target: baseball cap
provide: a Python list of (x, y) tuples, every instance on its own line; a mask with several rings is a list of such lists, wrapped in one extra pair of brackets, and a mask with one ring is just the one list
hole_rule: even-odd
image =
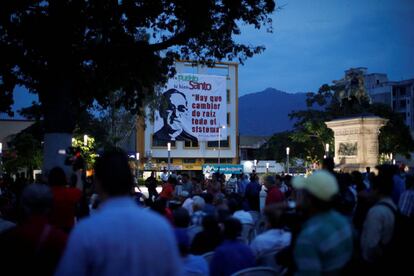
[(293, 178), (292, 182), (292, 186), (297, 189), (304, 189), (317, 198), (323, 201), (330, 201), (334, 195), (338, 193), (339, 189), (337, 181), (334, 175), (325, 170), (321, 170), (316, 172), (306, 178), (302, 177), (297, 177)]

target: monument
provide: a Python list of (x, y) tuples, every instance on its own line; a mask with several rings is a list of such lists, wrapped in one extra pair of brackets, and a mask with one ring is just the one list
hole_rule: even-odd
[[(337, 119), (325, 123), (334, 133), (335, 153), (334, 160), (340, 169), (347, 172), (355, 170), (364, 171), (366, 167), (375, 167), (378, 163), (379, 150), (378, 137), (380, 128), (386, 124), (388, 120), (372, 115), (359, 115)], [(342, 109), (347, 110), (363, 110), (365, 105), (369, 105), (370, 98), (366, 92), (364, 85), (364, 78), (365, 68), (353, 68), (346, 71), (345, 77), (338, 81), (334, 81), (333, 91), (335, 91), (334, 98), (339, 102)]]
[(325, 122), (328, 127), (334, 131), (335, 155), (334, 160), (340, 169), (347, 172), (355, 170), (364, 171), (366, 167), (374, 168), (378, 163), (379, 150), (378, 139), (379, 129), (386, 124), (387, 120), (376, 116), (356, 116), (358, 117), (343, 118)]

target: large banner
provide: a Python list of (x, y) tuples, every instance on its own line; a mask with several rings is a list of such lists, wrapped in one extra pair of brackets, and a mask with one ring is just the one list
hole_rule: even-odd
[(217, 141), (220, 134), (220, 140), (226, 140), (227, 132), (225, 128), (219, 128), (227, 125), (226, 77), (209, 75), (189, 74), (178, 74), (173, 78), (168, 80), (166, 87), (161, 96), (159, 102), (158, 109), (155, 114), (154, 131), (154, 140), (169, 141)]

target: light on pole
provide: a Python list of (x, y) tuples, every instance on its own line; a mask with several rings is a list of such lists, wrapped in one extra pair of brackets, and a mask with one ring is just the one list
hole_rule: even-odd
[(3, 164), (2, 163), (2, 147), (3, 145), (0, 141), (0, 177), (1, 177), (3, 173), (2, 168)]
[(266, 172), (268, 175), (269, 171), (269, 162), (266, 162)]
[(137, 167), (137, 173), (136, 171), (137, 175), (137, 183), (138, 185), (139, 171), (139, 166), (140, 162), (139, 164), (140, 156), (139, 152), (136, 153)]
[(325, 148), (325, 153), (326, 157), (324, 158), (329, 157), (329, 143), (326, 143)]
[(286, 147), (287, 163), (286, 161), (287, 165), (286, 163), (287, 170), (287, 174), (289, 174), (289, 160), (290, 148), (288, 147)]
[(88, 137), (89, 136), (85, 134), (83, 138), (83, 142), (84, 146), (87, 146)]
[(218, 170), (220, 170), (220, 162), (221, 146), (221, 129), (225, 129), (226, 127), (227, 126), (223, 125), (219, 127), (219, 133), (218, 137), (219, 135), (218, 146), (218, 168), (219, 166)]
[(170, 157), (171, 147), (171, 143), (169, 142), (167, 143), (168, 157), (168, 175), (170, 175)]
[(257, 170), (257, 160), (254, 160), (254, 169), (256, 173)]

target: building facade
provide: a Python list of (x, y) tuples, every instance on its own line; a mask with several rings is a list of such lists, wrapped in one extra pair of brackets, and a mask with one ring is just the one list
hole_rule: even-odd
[[(170, 169), (173, 171), (197, 171), (201, 172), (203, 164), (238, 164), (238, 152), (238, 63), (218, 63), (213, 67), (208, 67), (199, 65), (195, 65), (191, 62), (176, 62), (176, 68), (177, 74), (193, 74), (199, 76), (221, 76), (225, 81), (225, 98), (221, 103), (226, 105), (226, 114), (221, 117), (224, 122), (219, 123), (222, 127), (217, 134), (210, 134), (210, 140), (184, 140), (168, 141), (171, 145), (170, 156)], [(140, 155), (139, 163), (142, 170), (161, 170), (168, 167), (168, 154), (167, 141), (160, 141), (155, 138), (158, 133), (156, 126), (156, 121), (150, 112), (156, 112), (147, 108), (147, 115), (145, 121), (137, 121), (136, 144), (136, 150)], [(212, 140), (211, 135), (216, 135), (218, 139)], [(192, 133), (186, 135), (192, 138)], [(219, 134), (223, 139), (218, 140)]]

